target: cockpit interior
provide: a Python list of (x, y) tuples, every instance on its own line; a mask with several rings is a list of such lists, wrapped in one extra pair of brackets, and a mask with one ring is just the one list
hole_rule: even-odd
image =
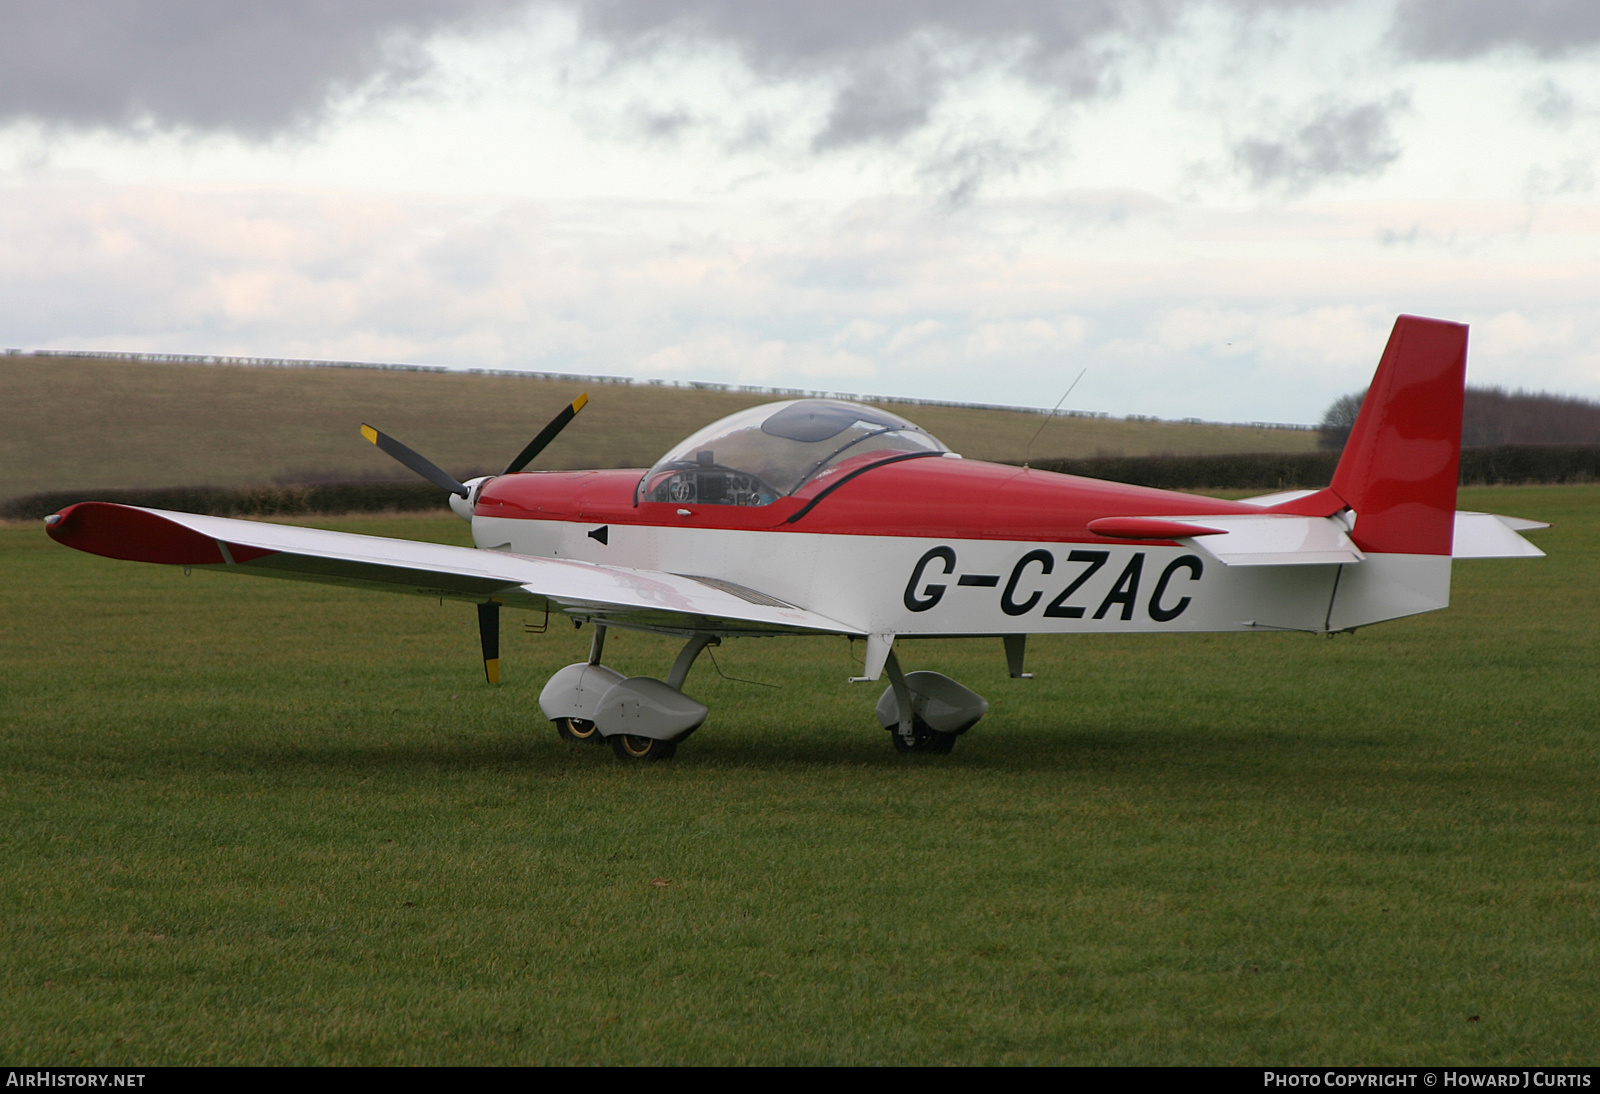
[(760, 506), (796, 493), (821, 478), (865, 468), (888, 459), (913, 455), (940, 455), (950, 451), (938, 439), (907, 420), (877, 408), (835, 400), (802, 399), (759, 406), (731, 415), (693, 434), (656, 463), (640, 481), (635, 500), (684, 504)]

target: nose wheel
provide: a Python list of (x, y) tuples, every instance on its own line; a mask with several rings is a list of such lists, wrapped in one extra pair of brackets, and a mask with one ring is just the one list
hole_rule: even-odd
[(702, 649), (719, 641), (715, 634), (698, 632), (691, 636), (675, 662), (666, 681), (645, 677), (627, 677), (601, 663), (606, 628), (596, 623), (589, 661), (566, 666), (551, 677), (540, 694), (539, 705), (563, 741), (609, 742), (617, 758), (630, 762), (664, 760), (674, 755), (680, 742), (704, 722), (707, 712), (705, 705), (680, 691), (691, 666)]

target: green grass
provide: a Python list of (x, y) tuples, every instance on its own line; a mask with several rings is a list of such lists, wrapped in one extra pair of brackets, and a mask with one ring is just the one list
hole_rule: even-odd
[[(584, 653), (588, 632), (508, 633), (503, 686), (482, 684), (470, 607), (116, 563), (57, 548), (35, 527), (0, 528), (1, 769), (0, 1057), (15, 1063), (1139, 1063), (1594, 1064), (1600, 993), (1600, 684), (1600, 487), (1543, 487), (1466, 491), (1461, 505), (1558, 521), (1538, 538), (1550, 559), (1458, 563), (1452, 609), (1330, 640), (1280, 635), (1034, 640), (1031, 683), (1006, 680), (999, 642), (917, 643), (907, 663), (948, 672), (990, 697), (993, 711), (948, 757), (897, 756), (869, 715), (878, 687), (852, 686), (845, 640), (731, 642), (716, 653), (726, 674), (782, 684), (778, 691), (721, 679), (704, 659), (688, 682), (713, 715), (670, 764), (624, 767), (600, 747), (562, 745), (534, 707), (544, 676)], [(662, 674), (673, 650), (649, 636), (619, 635), (606, 658), (623, 671)], [(461, 541), (459, 521), (364, 519), (341, 528)]]
[[(538, 468), (647, 467), (688, 434), (721, 417), (779, 396), (648, 385), (600, 385), (499, 376), (336, 368), (276, 368), (0, 355), (0, 500), (44, 491), (181, 486), (234, 486), (331, 478), (405, 477), (409, 474), (358, 437), (363, 420), (397, 436), (454, 473), (500, 471), (556, 412), (587, 387), (593, 402), (539, 459)], [(1069, 418), (1051, 422), (1031, 449), (1031, 457), (1311, 451), (1317, 442), (1315, 432), (1167, 422)], [(1043, 419), (1033, 413), (884, 404), (926, 428), (971, 459), (1021, 460)]]

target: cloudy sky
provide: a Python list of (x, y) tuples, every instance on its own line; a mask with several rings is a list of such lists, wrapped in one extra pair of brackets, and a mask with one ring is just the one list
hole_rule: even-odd
[(237, 0), (12, 0), (0, 8), (0, 346), (357, 359), (728, 382), (1051, 407), (1084, 368), (1070, 407), (1222, 420), (1314, 421), (1333, 397), (1365, 384), (1396, 313), (1428, 314), (1472, 323), (1471, 381), (1600, 396), (1600, 5), (1590, 0), (963, 0)]

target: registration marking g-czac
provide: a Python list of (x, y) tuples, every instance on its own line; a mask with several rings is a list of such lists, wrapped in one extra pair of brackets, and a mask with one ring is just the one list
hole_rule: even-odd
[[(957, 574), (958, 556), (953, 546), (940, 545), (927, 550), (913, 567), (902, 598), (906, 609), (918, 613), (933, 610), (943, 602), (950, 584), (934, 580), (933, 566), (943, 567), (935, 573), (956, 577), (956, 587), (997, 588), (1001, 583), (998, 575)], [(1000, 609), (1009, 617), (1027, 616), (1043, 603), (1047, 592), (1030, 579), (1052, 575), (1057, 559), (1050, 549), (1038, 548), (1026, 552), (1015, 562), (998, 596)], [(1157, 579), (1144, 606), (1148, 617), (1162, 624), (1176, 619), (1192, 604), (1192, 584), (1175, 600), (1169, 601), (1169, 588), (1181, 572), (1188, 582), (1199, 582), (1204, 574), (1204, 562), (1192, 553), (1170, 560)], [(1079, 619), (1084, 617), (1088, 605), (1067, 602), (1105, 566), (1112, 553), (1108, 550), (1070, 548), (1066, 557), (1068, 565), (1081, 564), (1083, 568), (1043, 607), (1042, 617)], [(1090, 618), (1103, 619), (1116, 607), (1123, 622), (1132, 620), (1137, 606), (1146, 552), (1133, 552)]]

